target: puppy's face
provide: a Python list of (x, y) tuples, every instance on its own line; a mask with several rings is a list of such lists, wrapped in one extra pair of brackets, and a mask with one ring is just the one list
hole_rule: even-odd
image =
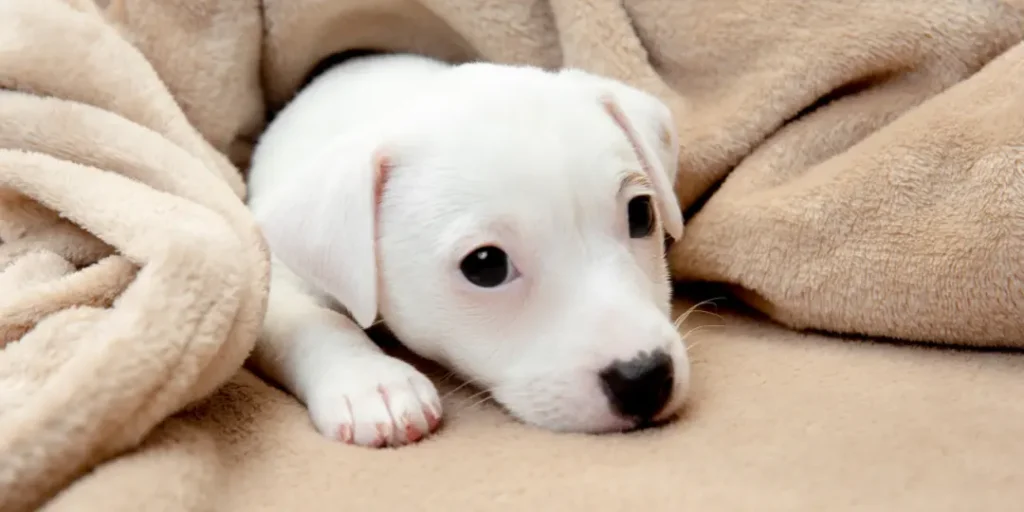
[[(441, 362), (488, 390), (514, 417), (551, 430), (594, 432), (621, 430), (672, 415), (686, 399), (690, 368), (683, 343), (670, 318), (670, 287), (664, 255), (665, 231), (679, 237), (682, 223), (671, 187), (675, 172), (675, 140), (666, 108), (649, 96), (622, 85), (577, 72), (545, 73), (538, 70), (477, 64), (457, 68), (437, 84), (439, 100), (412, 113), (365, 158), (374, 171), (361, 192), (375, 199), (373, 216), (372, 268), (349, 264), (344, 271), (376, 276), (374, 308), (367, 307), (366, 293), (335, 294), (365, 324), (378, 312), (400, 340), (418, 354)], [(358, 243), (350, 231), (337, 233), (337, 251), (349, 250)]]

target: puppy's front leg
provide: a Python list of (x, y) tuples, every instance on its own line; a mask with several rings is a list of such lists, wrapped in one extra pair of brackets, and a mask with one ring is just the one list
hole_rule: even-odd
[(317, 429), (326, 436), (346, 442), (366, 446), (402, 445), (418, 440), (436, 429), (442, 413), (437, 390), (425, 376), (407, 363), (384, 354), (350, 318), (321, 304), (286, 267), (274, 261), (269, 302), (262, 335), (251, 358), (258, 370), (279, 383), (306, 405)]

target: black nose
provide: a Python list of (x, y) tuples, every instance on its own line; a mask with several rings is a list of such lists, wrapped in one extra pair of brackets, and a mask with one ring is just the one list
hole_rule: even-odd
[(664, 350), (658, 350), (648, 353), (643, 353), (627, 361), (616, 361), (599, 373), (603, 389), (615, 411), (621, 416), (641, 420), (650, 420), (663, 409), (670, 397), (673, 388), (674, 370), (670, 356)]

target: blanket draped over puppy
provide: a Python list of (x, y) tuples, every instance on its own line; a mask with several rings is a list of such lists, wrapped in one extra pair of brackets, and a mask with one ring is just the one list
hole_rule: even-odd
[[(1020, 0), (125, 0), (9, 0), (0, 8), (0, 510), (429, 510), (882, 510), (1013, 510), (1024, 498), (1023, 425), (1024, 339), (1024, 3)], [(697, 281), (724, 284), (764, 318), (734, 312), (715, 319), (693, 313), (683, 328), (709, 327), (691, 337), (695, 393), (689, 413), (665, 429), (618, 436), (560, 436), (527, 428), (460, 392), (447, 395), (447, 427), (425, 443), (388, 452), (343, 446), (317, 435), (298, 402), (241, 368), (255, 341), (268, 294), (268, 253), (243, 204), (247, 155), (268, 117), (292, 96), (315, 64), (333, 53), (358, 48), (416, 52), (456, 62), (478, 59), (547, 67), (572, 66), (620, 79), (659, 95), (675, 112), (681, 152), (677, 193), (687, 217), (686, 233), (670, 250), (671, 269), (683, 288)], [(864, 337), (996, 349), (965, 351), (864, 341)]]

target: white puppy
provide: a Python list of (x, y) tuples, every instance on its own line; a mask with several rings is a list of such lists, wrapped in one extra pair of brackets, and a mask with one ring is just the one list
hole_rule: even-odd
[(411, 351), (449, 367), (485, 389), (514, 417), (546, 429), (594, 433), (624, 430), (672, 416), (686, 400), (690, 367), (682, 340), (670, 318), (670, 288), (664, 256), (664, 231), (678, 240), (684, 226), (672, 187), (676, 172), (676, 139), (669, 109), (655, 97), (620, 83), (575, 70), (550, 72), (536, 68), (476, 63), (454, 66), (411, 55), (381, 55), (352, 60), (320, 74), (275, 118), (258, 143), (250, 173), (250, 205), (275, 255), (269, 309), (253, 363), (307, 405), (315, 426), (326, 436), (364, 446), (400, 445), (417, 440), (436, 429), (443, 412), (435, 385), (410, 365), (384, 354), (362, 331), (380, 318)]

